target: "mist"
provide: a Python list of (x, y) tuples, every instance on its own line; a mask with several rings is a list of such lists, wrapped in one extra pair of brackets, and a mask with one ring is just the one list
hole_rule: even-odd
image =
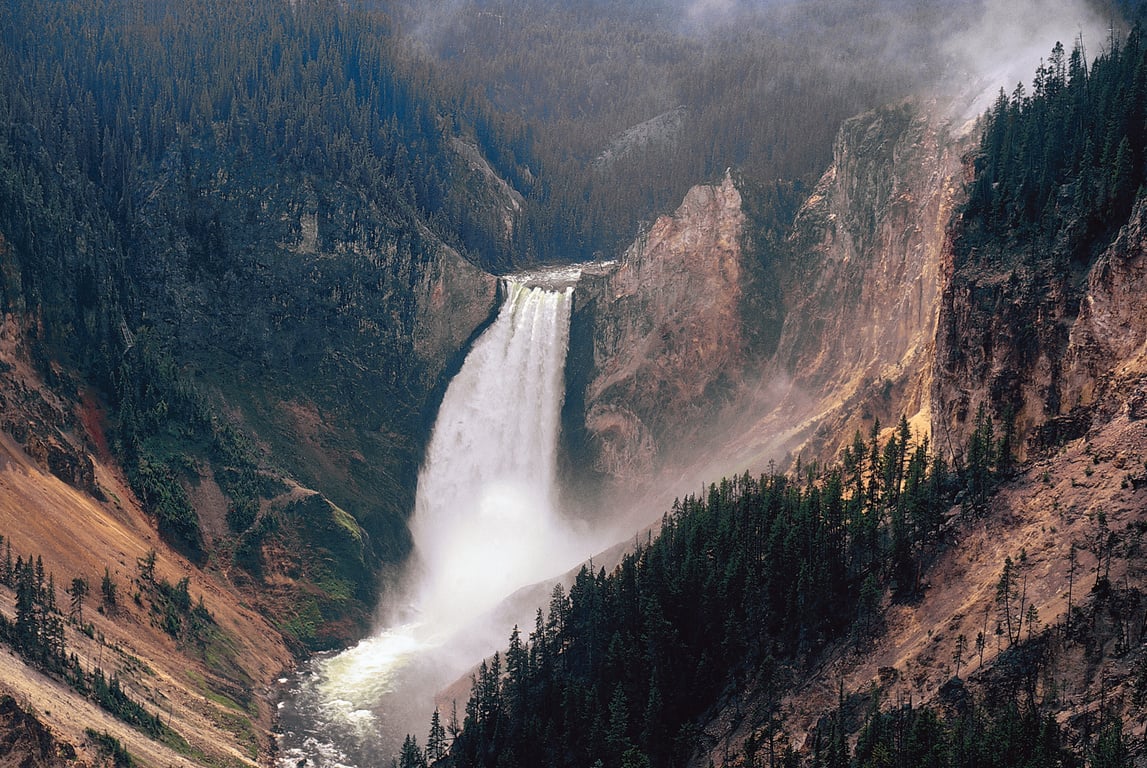
[(446, 636), (470, 625), (517, 588), (567, 569), (589, 554), (588, 545), (557, 508), (556, 461), (572, 288), (550, 292), (511, 281), (506, 301), (495, 324), (478, 340), (445, 394), (419, 479), (417, 503), (411, 524), (416, 556), (410, 581), (409, 606), (397, 606), (397, 616), (411, 610), (413, 619)]

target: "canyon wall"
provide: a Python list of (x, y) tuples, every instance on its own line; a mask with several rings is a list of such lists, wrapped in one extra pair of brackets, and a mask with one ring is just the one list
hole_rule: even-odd
[(1097, 261), (1090, 271), (1078, 315), (1070, 331), (1066, 355), (1063, 393), (1060, 399), (1060, 414), (1069, 414), (1079, 409), (1094, 406), (1102, 413), (1110, 416), (1122, 409), (1133, 420), (1147, 418), (1147, 303), (1143, 302), (1147, 294), (1147, 206), (1141, 200), (1133, 212), (1130, 220), (1117, 239)]
[(997, 435), (1008, 430), (1015, 457), (1021, 460), (1055, 451), (1112, 418), (1118, 410), (1137, 402), (1147, 327), (1140, 296), (1147, 283), (1144, 273), (1144, 208), (1138, 204), (1112, 244), (1090, 262), (1071, 261), (1053, 249), (1039, 253), (959, 254), (960, 221), (952, 223), (953, 240), (945, 261), (946, 284), (942, 299), (933, 372), (933, 431), (957, 456), (981, 409), (995, 420)]
[(834, 161), (802, 205), (782, 244), (770, 244), (758, 225), (731, 174), (718, 185), (693, 188), (674, 215), (662, 217), (628, 249), (619, 264), (583, 278), (577, 292), (567, 425), (576, 452), (606, 482), (649, 476), (665, 469), (676, 475), (701, 464), (708, 479), (734, 471), (763, 469), (769, 461), (830, 458), (857, 428), (866, 433), (877, 420), (888, 428), (906, 414), (918, 434), (928, 433), (933, 351), (943, 279), (946, 228), (960, 196), (962, 134), (935, 113), (935, 105), (905, 102), (847, 120), (834, 146)]
[(585, 424), (578, 451), (584, 467), (613, 480), (639, 480), (647, 477), (661, 465), (669, 443), (696, 430), (734, 395), (747, 357), (739, 314), (745, 222), (740, 195), (730, 175), (719, 185), (693, 187), (673, 216), (663, 216), (626, 251), (618, 265), (583, 274), (576, 291), (569, 371), (569, 403), (583, 404), (584, 412), (574, 414), (575, 430)]
[(834, 146), (834, 161), (796, 217), (790, 241), (790, 260), (784, 282), (786, 320), (776, 355), (766, 369), (766, 377), (789, 384), (780, 414), (804, 414), (793, 448), (807, 451), (812, 458), (832, 456), (857, 428), (866, 431), (877, 421), (890, 428), (902, 414), (911, 420), (917, 434), (928, 432), (930, 366), (942, 283), (941, 265), (947, 225), (960, 196), (960, 130), (948, 124), (934, 103), (905, 103), (878, 109), (845, 122)]

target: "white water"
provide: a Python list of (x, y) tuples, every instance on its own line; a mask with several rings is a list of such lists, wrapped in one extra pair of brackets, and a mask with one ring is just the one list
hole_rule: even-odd
[(510, 626), (484, 627), (482, 619), (515, 589), (555, 576), (579, 562), (590, 551), (563, 521), (557, 506), (556, 479), (557, 450), (573, 287), (546, 290), (507, 280), (507, 297), (495, 321), (478, 339), (444, 395), (419, 478), (411, 529), (416, 549), (401, 597), (388, 606), (388, 626), (344, 653), (314, 661), (284, 706), (281, 765), (294, 767), (303, 757), (320, 766), (387, 765), (408, 731), (423, 741), (437, 692), (505, 642)]

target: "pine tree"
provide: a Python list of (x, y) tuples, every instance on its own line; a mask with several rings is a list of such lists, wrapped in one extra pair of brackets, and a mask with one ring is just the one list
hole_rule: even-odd
[(70, 604), (72, 617), (82, 625), (83, 623), (83, 602), (88, 593), (88, 582), (82, 577), (77, 576), (73, 578), (70, 586), (67, 591), (71, 597), (71, 602)]
[(137, 559), (137, 564), (140, 580), (146, 584), (155, 584), (155, 570), (157, 559), (157, 553), (153, 548), (143, 557)]
[(5, 541), (5, 554), (2, 566), (0, 566), (0, 582), (12, 588), (15, 583), (15, 567), (12, 558), (11, 538)]
[(398, 763), (399, 768), (427, 768), (427, 762), (425, 757), (418, 745), (416, 739), (411, 735), (407, 735), (403, 743)]
[(110, 573), (109, 569), (105, 566), (105, 571), (101, 581), (101, 591), (103, 606), (106, 612), (110, 614), (116, 610), (117, 604), (117, 586)]
[(18, 558), (16, 569), (16, 600), (15, 639), (17, 647), (26, 654), (36, 657), (41, 649), (41, 628), (35, 579), (35, 571), (30, 560), (26, 562)]
[(448, 751), (446, 737), (446, 732), (441, 722), (439, 708), (435, 707), (431, 720), (426, 749), (426, 762), (432, 765), (446, 756)]
[(1010, 644), (1015, 643), (1019, 636), (1019, 621), (1016, 617), (1016, 607), (1021, 601), (1019, 590), (1017, 569), (1010, 556), (1008, 556), (996, 585), (995, 598), (1008, 639)]

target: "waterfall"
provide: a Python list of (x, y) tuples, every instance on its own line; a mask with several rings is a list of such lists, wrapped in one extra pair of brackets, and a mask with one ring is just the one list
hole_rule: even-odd
[(445, 393), (418, 483), (416, 506), (411, 527), (421, 574), (412, 602), (422, 622), (443, 631), (460, 628), (491, 608), (512, 590), (551, 575), (567, 539), (560, 530), (555, 497), (556, 459), (573, 288), (554, 292), (509, 281), (507, 298), (495, 322), (477, 341)]
[(390, 600), (388, 626), (355, 647), (334, 656), (314, 660), (281, 706), (280, 765), (293, 768), (304, 757), (320, 768), (389, 765), (407, 732), (424, 739), (436, 691), (459, 677), (508, 638), (509, 626), (482, 628), (482, 618), (518, 588), (552, 577), (577, 564), (589, 551), (563, 522), (557, 506), (556, 463), (574, 275), (562, 289), (544, 289), (511, 278), (504, 283), (506, 297), (496, 319), (475, 343), (444, 395), (420, 473), (411, 528), (415, 552), (399, 598)]

